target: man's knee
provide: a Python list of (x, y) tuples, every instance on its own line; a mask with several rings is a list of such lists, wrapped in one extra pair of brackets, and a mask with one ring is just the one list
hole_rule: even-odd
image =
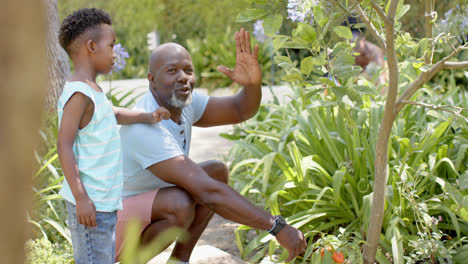
[(229, 180), (229, 170), (227, 166), (222, 162), (214, 160), (212, 161), (208, 161), (201, 164), (200, 165), (210, 177), (216, 180), (227, 184)]
[(177, 189), (177, 193), (174, 198), (172, 214), (175, 216), (176, 222), (175, 224), (179, 226), (188, 226), (193, 220), (195, 212), (195, 202), (187, 192), (181, 189)]
[(193, 220), (195, 212), (195, 203), (191, 196), (184, 190), (177, 187), (170, 187), (166, 191), (160, 195), (164, 195), (164, 199), (159, 200), (159, 208), (164, 207), (165, 215), (163, 212), (162, 218), (165, 218), (172, 222), (175, 225), (182, 227), (188, 227)]

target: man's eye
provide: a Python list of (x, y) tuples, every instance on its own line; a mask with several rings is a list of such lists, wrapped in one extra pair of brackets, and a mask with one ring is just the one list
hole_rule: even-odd
[(189, 68), (185, 70), (187, 73), (193, 73), (193, 69)]
[(175, 69), (169, 69), (168, 72), (170, 73), (174, 73), (175, 71)]

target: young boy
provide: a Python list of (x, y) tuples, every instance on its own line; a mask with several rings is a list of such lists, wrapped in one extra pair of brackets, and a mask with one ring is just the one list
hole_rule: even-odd
[(76, 264), (88, 263), (105, 264), (114, 263), (115, 248), (114, 244), (116, 217), (116, 211), (122, 208), (121, 196), (123, 179), (122, 175), (120, 145), (120, 139), (117, 124), (156, 123), (163, 119), (168, 119), (170, 114), (165, 108), (159, 108), (151, 113), (142, 113), (112, 106), (96, 82), (96, 74), (105, 74), (110, 72), (114, 63), (114, 52), (115, 36), (109, 15), (100, 9), (80, 9), (67, 17), (63, 22), (60, 29), (60, 43), (73, 61), (74, 71), (69, 81), (66, 82), (63, 92), (58, 102), (59, 130), (57, 148), (65, 179), (60, 193), (66, 201), (75, 259)]

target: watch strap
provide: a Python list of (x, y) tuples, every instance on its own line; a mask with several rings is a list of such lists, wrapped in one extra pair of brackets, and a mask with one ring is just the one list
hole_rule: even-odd
[(276, 215), (278, 216), (275, 216), (275, 222), (272, 228), (268, 231), (271, 235), (276, 236), (280, 231), (286, 224), (285, 218), (280, 215)]

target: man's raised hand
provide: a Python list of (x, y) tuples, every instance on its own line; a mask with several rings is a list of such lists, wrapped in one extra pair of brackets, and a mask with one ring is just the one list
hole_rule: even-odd
[(253, 86), (257, 86), (261, 85), (262, 74), (260, 66), (258, 62), (258, 54), (259, 46), (255, 45), (253, 52), (252, 51), (249, 32), (241, 28), (240, 31), (235, 33), (236, 47), (236, 64), (234, 70), (232, 70), (225, 66), (218, 66), (217, 70), (223, 73), (228, 76), (231, 80), (241, 85), (246, 87)]

